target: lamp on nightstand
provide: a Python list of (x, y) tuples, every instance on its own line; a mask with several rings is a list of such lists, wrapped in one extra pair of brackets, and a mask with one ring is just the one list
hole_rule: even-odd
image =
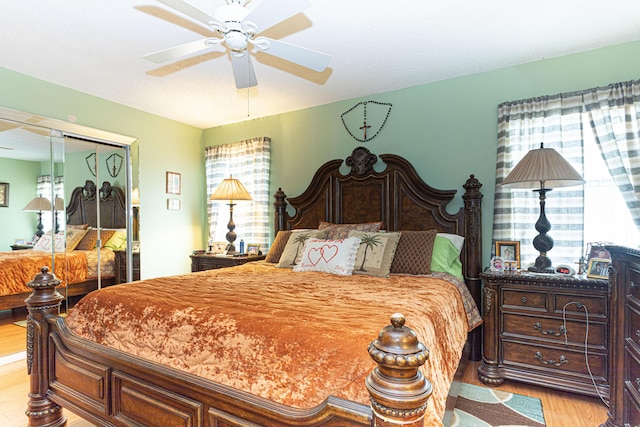
[(31, 200), (23, 209), (23, 211), (32, 212), (38, 212), (38, 219), (37, 232), (34, 234), (39, 238), (44, 234), (42, 220), (42, 211), (52, 211), (52, 205), (50, 200), (44, 197), (38, 196)]
[(553, 273), (554, 271), (551, 260), (547, 256), (547, 252), (553, 248), (555, 242), (547, 233), (551, 228), (551, 224), (546, 217), (545, 210), (546, 193), (552, 190), (552, 188), (580, 185), (585, 181), (576, 170), (555, 150), (551, 148), (544, 148), (542, 142), (540, 148), (529, 151), (525, 156), (514, 168), (503, 181), (502, 186), (514, 188), (537, 188), (532, 191), (539, 192), (540, 208), (540, 215), (535, 225), (536, 230), (540, 233), (533, 240), (533, 247), (541, 253), (536, 259), (534, 266), (529, 267), (529, 271), (541, 273)]
[(229, 244), (227, 253), (232, 253), (236, 252), (234, 242), (237, 236), (234, 231), (235, 227), (233, 220), (233, 206), (235, 205), (234, 201), (245, 200), (252, 200), (252, 197), (239, 180), (233, 179), (231, 175), (229, 179), (224, 179), (209, 198), (210, 201), (229, 201), (228, 205), (230, 206), (230, 218), (227, 227), (229, 231), (226, 234), (226, 238)]

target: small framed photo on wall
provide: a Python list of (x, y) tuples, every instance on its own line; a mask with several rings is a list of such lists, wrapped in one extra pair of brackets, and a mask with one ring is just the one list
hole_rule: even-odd
[(181, 205), (181, 201), (178, 199), (167, 199), (167, 209), (170, 210), (180, 210)]
[(521, 267), (520, 254), (520, 241), (496, 241), (495, 248), (496, 256), (502, 258), (506, 262), (517, 262), (517, 268), (520, 269)]
[(0, 207), (8, 207), (9, 205), (9, 183), (0, 183)]
[(181, 174), (179, 173), (166, 171), (166, 193), (170, 194), (181, 195)]

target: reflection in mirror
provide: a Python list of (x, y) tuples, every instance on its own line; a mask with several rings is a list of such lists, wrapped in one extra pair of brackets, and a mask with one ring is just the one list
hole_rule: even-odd
[[(67, 299), (83, 295), (98, 287), (114, 284), (119, 274), (124, 281), (131, 278), (130, 263), (125, 263), (131, 252), (126, 250), (126, 243), (132, 241), (130, 222), (131, 210), (126, 197), (131, 192), (133, 175), (137, 178), (137, 157), (134, 165), (130, 160), (130, 145), (135, 139), (55, 120), (40, 117), (0, 107), (0, 190), (6, 182), (6, 208), (0, 195), (0, 304), (0, 310), (24, 306), (24, 300), (30, 292), (26, 285), (44, 264), (48, 266), (64, 284), (58, 289)], [(121, 274), (115, 270), (114, 250), (98, 250), (97, 246), (104, 247), (117, 233), (125, 245), (115, 249), (123, 249), (125, 255)], [(15, 262), (16, 268), (6, 268), (8, 262)]]

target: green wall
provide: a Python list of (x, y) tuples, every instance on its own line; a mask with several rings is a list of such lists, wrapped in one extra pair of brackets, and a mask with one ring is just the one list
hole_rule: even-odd
[(40, 162), (13, 160), (0, 158), (0, 182), (9, 183), (9, 207), (0, 207), (0, 251), (9, 251), (16, 238), (31, 240), (35, 233), (37, 225), (37, 214), (32, 212), (26, 212), (22, 210), (36, 195), (36, 181), (41, 172), (41, 166)]
[[(422, 178), (436, 188), (460, 190), (455, 199), (455, 208), (462, 206), (462, 183), (473, 173), (483, 184), (483, 228), (484, 262), (487, 266), (490, 251), (497, 137), (497, 107), (501, 102), (577, 90), (640, 78), (640, 42), (636, 42), (524, 65), (361, 98), (205, 130), (203, 140), (205, 146), (232, 142), (258, 136), (272, 137), (271, 190), (272, 195), (280, 186), (290, 196), (299, 195), (309, 183), (312, 172), (326, 160), (346, 158), (356, 146), (363, 145), (376, 154), (393, 153), (406, 157), (413, 163)], [(393, 103), (392, 112), (384, 128), (376, 138), (366, 143), (356, 142), (344, 129), (340, 115), (359, 102), (368, 100)]]

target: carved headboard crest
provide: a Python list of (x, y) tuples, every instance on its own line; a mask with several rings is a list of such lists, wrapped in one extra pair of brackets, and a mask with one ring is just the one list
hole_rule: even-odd
[(345, 162), (347, 166), (351, 167), (351, 174), (361, 177), (366, 175), (372, 171), (374, 165), (377, 161), (378, 157), (370, 152), (367, 148), (363, 147), (357, 147), (353, 152), (351, 156), (347, 157)]

